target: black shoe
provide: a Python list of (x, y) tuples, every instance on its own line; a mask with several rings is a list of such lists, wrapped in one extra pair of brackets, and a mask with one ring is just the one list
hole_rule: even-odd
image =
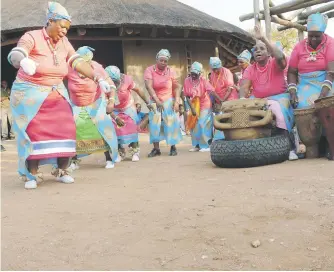
[(152, 150), (148, 155), (149, 158), (159, 156), (161, 155), (160, 149), (157, 149), (153, 148)]
[(175, 146), (172, 146), (170, 150), (169, 156), (177, 156), (178, 155), (177, 150)]

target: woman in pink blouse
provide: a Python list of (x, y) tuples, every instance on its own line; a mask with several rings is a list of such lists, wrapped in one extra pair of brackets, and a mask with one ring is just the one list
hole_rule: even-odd
[(159, 144), (159, 141), (166, 140), (167, 144), (171, 145), (170, 156), (177, 156), (177, 151), (175, 145), (179, 143), (182, 138), (180, 128), (179, 119), (176, 113), (179, 111), (180, 87), (174, 70), (168, 66), (168, 62), (171, 56), (167, 49), (161, 49), (156, 56), (156, 64), (146, 68), (144, 75), (145, 85), (151, 97), (154, 102), (153, 107), (157, 109), (154, 113), (152, 110), (149, 114), (149, 119), (150, 141), (154, 147), (148, 156), (153, 157), (161, 155)]
[(70, 98), (73, 104), (73, 112), (76, 125), (76, 157), (73, 158), (69, 169), (75, 170), (79, 168), (77, 156), (83, 157), (95, 153), (105, 152), (106, 158), (106, 169), (114, 168), (114, 163), (117, 158), (117, 138), (113, 122), (109, 117), (106, 112), (112, 112), (114, 105), (114, 97), (116, 88), (113, 82), (109, 78), (102, 65), (93, 60), (93, 48), (86, 46), (78, 48), (77, 52), (87, 63), (91, 65), (92, 69), (106, 79), (112, 88), (112, 92), (108, 93), (107, 97), (93, 81), (85, 77), (70, 67), (67, 77), (68, 81), (68, 89), (70, 94)]
[[(209, 144), (212, 139), (213, 135), (212, 104), (211, 106), (210, 93), (215, 99), (220, 100), (219, 96), (215, 92), (213, 86), (205, 78), (201, 76), (202, 70), (202, 64), (198, 62), (194, 62), (191, 67), (191, 74), (185, 79), (183, 89), (183, 93), (187, 100), (187, 102), (190, 107), (191, 113), (193, 116), (197, 116), (197, 121), (195, 125), (191, 130), (191, 135), (193, 148), (188, 151), (193, 152), (198, 151), (205, 152), (210, 152)], [(199, 104), (198, 110), (194, 104)]]
[[(334, 66), (334, 39), (324, 33), (327, 26), (327, 16), (317, 13), (309, 16), (307, 24), (308, 37), (296, 45), (291, 55), (289, 64), (288, 75), (288, 90), (290, 94), (292, 104), (294, 108), (300, 109), (312, 107), (316, 99), (325, 97), (333, 94)], [(328, 158), (334, 161), (334, 154), (328, 153)]]
[(138, 129), (139, 120), (136, 107), (132, 95), (132, 91), (138, 94), (145, 102), (150, 111), (153, 109), (148, 99), (143, 91), (136, 86), (133, 80), (130, 76), (121, 73), (118, 67), (114, 66), (108, 66), (105, 70), (110, 78), (115, 82), (117, 88), (116, 95), (116, 99), (114, 111), (111, 114), (113, 118), (116, 128), (116, 132), (118, 140), (118, 146), (119, 152), (121, 159), (125, 159), (126, 155), (125, 148), (123, 147), (124, 143), (129, 145), (130, 149), (131, 160), (135, 162), (139, 161), (140, 150), (139, 146)]
[[(254, 56), (255, 62), (246, 69), (243, 75), (243, 78), (240, 89), (240, 97), (244, 98), (252, 86), (252, 97), (259, 98), (267, 98), (269, 110), (270, 108), (275, 116), (277, 132), (288, 135), (291, 132), (294, 121), (293, 116), (293, 111), (290, 105), (289, 98), (289, 94), (286, 93), (286, 84), (284, 72), (287, 64), (285, 55), (276, 45), (272, 45), (262, 34), (260, 28), (255, 27), (255, 32), (257, 40), (254, 50)], [(290, 160), (294, 160), (298, 158), (294, 151), (290, 151)], [(291, 141), (292, 147), (293, 145), (293, 141)]]
[(236, 86), (234, 85), (234, 81), (232, 72), (228, 69), (222, 66), (222, 64), (221, 60), (217, 57), (211, 57), (210, 60), (210, 66), (212, 70), (212, 72), (210, 75), (210, 82), (212, 86), (213, 86), (215, 91), (218, 95), (220, 99), (215, 101), (215, 102), (220, 104), (222, 102), (227, 101), (234, 100), (239, 98)]
[(19, 69), (16, 79), (12, 86), (11, 101), (11, 106), (14, 118), (13, 127), (17, 137), (19, 161), (18, 171), (24, 181), (26, 189), (33, 189), (37, 187), (38, 168), (40, 164), (50, 163), (59, 165), (53, 172), (59, 182), (70, 183), (75, 182), (66, 170), (69, 164), (69, 159), (75, 155), (76, 139), (75, 125), (67, 91), (63, 83), (63, 78), (68, 74), (68, 63), (80, 73), (94, 81), (106, 92), (110, 91), (110, 85), (86, 63), (75, 51), (66, 37), (71, 21), (66, 9), (56, 2), (49, 2), (47, 13), (47, 26), (41, 29), (27, 32), (22, 36), (17, 45), (8, 55), (8, 61), (15, 67)]
[(326, 97), (331, 91), (334, 78), (334, 39), (324, 33), (327, 26), (327, 17), (319, 13), (309, 16), (307, 25), (308, 37), (304, 40), (299, 42), (295, 47), (290, 57), (288, 73), (288, 87), (291, 97), (292, 105), (298, 109), (312, 106), (315, 100), (322, 97)]

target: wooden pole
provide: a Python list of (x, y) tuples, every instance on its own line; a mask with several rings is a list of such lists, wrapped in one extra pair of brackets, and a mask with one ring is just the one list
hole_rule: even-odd
[[(276, 6), (274, 2), (272, 1), (274, 0), (269, 0), (269, 7), (272, 8), (270, 7), (275, 7)], [(282, 14), (278, 14), (277, 16), (282, 19), (283, 19), (287, 20), (286, 16)]]
[(299, 18), (302, 19), (307, 19), (310, 14), (311, 16), (311, 14), (319, 12), (320, 13), (326, 12), (331, 10), (334, 9), (334, 2), (329, 4), (328, 4), (312, 10), (310, 11), (306, 11), (305, 13), (301, 13)]
[[(284, 31), (284, 30), (292, 28), (293, 27), (285, 26), (280, 26), (276, 29), (279, 31)], [(302, 25), (308, 24), (307, 23), (307, 19), (302, 19), (304, 20), (299, 20), (294, 23), (296, 23)], [(329, 17), (327, 18), (334, 18), (334, 11), (332, 11), (330, 12), (329, 12), (323, 14)]]
[(254, 15), (255, 25), (256, 26), (261, 27), (261, 24), (259, 16), (260, 16), (260, 11), (259, 0), (253, 0)]
[[(283, 31), (294, 27), (284, 26), (280, 26), (278, 27), (277, 28), (278, 31)], [(305, 25), (307, 22), (307, 20), (299, 20), (294, 23), (296, 23), (301, 25)]]
[(268, 40), (271, 41), (271, 22), (270, 11), (269, 0), (263, 0), (264, 12), (265, 19), (265, 23), (266, 35)]
[(218, 42), (215, 46), (215, 57), (221, 57), (219, 55), (219, 51)]
[(311, 1), (309, 0), (292, 0), (277, 6), (270, 9), (271, 16), (272, 15), (276, 15), (280, 13), (284, 13), (286, 9), (290, 9), (295, 10), (295, 8), (294, 7), (301, 4), (306, 4), (306, 3)]
[[(311, 6), (320, 4), (325, 3), (331, 2), (334, 0), (294, 0), (294, 1), (275, 6), (275, 7), (270, 8), (270, 13), (271, 15), (275, 15), (300, 9), (306, 8)], [(253, 11), (253, 13), (246, 14), (239, 17), (240, 22), (251, 19), (255, 16)], [(262, 11), (261, 9), (260, 13), (264, 13), (263, 9)]]
[(306, 31), (306, 27), (302, 25), (298, 24), (294, 22), (289, 21), (278, 18), (274, 16), (271, 16), (271, 21), (273, 22), (281, 25), (291, 27), (289, 28), (294, 28), (298, 29), (302, 31)]

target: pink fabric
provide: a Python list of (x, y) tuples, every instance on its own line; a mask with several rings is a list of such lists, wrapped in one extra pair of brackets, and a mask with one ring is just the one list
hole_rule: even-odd
[(276, 126), (279, 128), (287, 130), (287, 128), (284, 116), (282, 112), (281, 107), (278, 101), (272, 100), (268, 100), (269, 109), (272, 110), (273, 114), (275, 115), (276, 121)]
[[(223, 99), (229, 87), (234, 85), (233, 75), (231, 71), (229, 69), (222, 67), (220, 71), (220, 74), (218, 76), (216, 73), (212, 72), (210, 76), (210, 82), (214, 88), (215, 91), (221, 99)], [(239, 98), (238, 94), (236, 89), (233, 89), (230, 95), (227, 100), (234, 100)]]
[(155, 72), (155, 65), (153, 65), (145, 69), (144, 76), (144, 80), (152, 80), (153, 82), (153, 88), (155, 91), (158, 98), (163, 102), (164, 102), (173, 97), (173, 84), (177, 84), (178, 83), (176, 75), (176, 73), (170, 68), (168, 66), (162, 74), (157, 68)]
[[(317, 60), (314, 62), (307, 62), (307, 58), (310, 56), (306, 49), (306, 39), (298, 43), (293, 50), (290, 59), (289, 66), (293, 68), (297, 68), (299, 73), (303, 74), (318, 71), (326, 71), (329, 62), (334, 62), (334, 39), (324, 33), (324, 37), (322, 43), (318, 46), (316, 50), (322, 49), (317, 54)], [(314, 51), (311, 47), (308, 47), (309, 52)]]
[(191, 98), (189, 99), (192, 99), (196, 97), (199, 97), (200, 101), (200, 109), (203, 110), (211, 108), (211, 102), (209, 94), (214, 91), (213, 87), (207, 80), (202, 77), (199, 78), (199, 83), (196, 87), (192, 82), (192, 81), (191, 77), (187, 77), (184, 82), (183, 90), (185, 95), (186, 96)]
[(57, 67), (54, 63), (54, 59), (53, 54), (51, 50), (48, 45), (47, 40), (51, 38), (46, 33), (45, 27), (43, 29), (26, 32), (21, 38), (18, 42), (17, 46), (25, 49), (28, 53), (30, 58), (38, 64), (36, 71), (36, 73), (32, 76), (27, 75), (20, 67), (17, 77), (25, 81), (41, 85), (49, 86), (56, 85), (60, 84), (68, 72), (67, 60), (76, 52), (68, 40), (67, 37), (63, 37), (56, 45), (57, 51), (57, 57), (59, 64)]
[[(243, 79), (251, 80), (253, 89), (252, 94), (257, 98), (263, 98), (283, 93), (285, 92), (287, 86), (286, 81), (284, 75), (284, 70), (281, 70), (277, 64), (275, 58), (269, 58), (266, 69), (263, 67), (258, 67), (256, 63), (252, 64), (244, 71)], [(266, 71), (262, 72), (259, 70), (264, 70)]]
[(120, 104), (114, 106), (117, 109), (123, 109), (129, 107), (132, 103), (133, 105), (133, 100), (131, 91), (135, 86), (135, 84), (133, 80), (130, 76), (124, 74), (121, 82), (119, 87), (118, 88), (117, 93)]
[[(31, 121), (27, 127), (26, 131), (32, 143), (54, 140), (76, 140), (76, 129), (71, 106), (63, 96), (57, 91), (52, 91), (44, 101), (35, 117)], [(26, 160), (38, 160), (50, 158), (69, 157), (75, 156), (75, 152), (54, 152), (56, 153), (51, 153), (35, 155), (30, 155)]]
[[(77, 106), (87, 106), (93, 103), (99, 98), (101, 94), (101, 90), (96, 83), (92, 80), (88, 78), (81, 78), (77, 72), (71, 68), (69, 68), (69, 72), (67, 76), (68, 80), (68, 88), (70, 95), (71, 101)], [(91, 65), (94, 71), (104, 78), (108, 78), (108, 75), (100, 64), (94, 61), (92, 61)]]
[(123, 127), (119, 127), (114, 119), (112, 119), (112, 121), (114, 125), (116, 131), (116, 135), (119, 136), (125, 136), (138, 133), (138, 127), (134, 120), (128, 115), (122, 112), (120, 112), (117, 116), (123, 120), (125, 124)]

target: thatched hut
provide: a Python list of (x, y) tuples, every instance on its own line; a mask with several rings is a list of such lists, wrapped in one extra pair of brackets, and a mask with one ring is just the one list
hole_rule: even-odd
[[(143, 85), (143, 73), (145, 68), (155, 62), (155, 56), (157, 51), (162, 48), (168, 48), (172, 55), (171, 64), (180, 76), (181, 80), (186, 76), (191, 63), (196, 60), (203, 63), (205, 72), (209, 73), (208, 62), (210, 56), (219, 55), (227, 67), (235, 70), (236, 62), (236, 56), (243, 50), (252, 46), (253, 41), (248, 33), (237, 27), (190, 7), (175, 0), (83, 0), (59, 0), (67, 9), (74, 20), (68, 36), (75, 48), (84, 45), (88, 45), (96, 49), (95, 59), (103, 65), (118, 65), (120, 69), (133, 76), (138, 84)], [(16, 71), (10, 67), (6, 60), (9, 50), (15, 45), (19, 38), (25, 31), (42, 27), (45, 23), (46, 0), (28, 0), (22, 1), (2, 0), (1, 20), (2, 28), (1, 34), (2, 68), (2, 77), (10, 82), (14, 79)]]

